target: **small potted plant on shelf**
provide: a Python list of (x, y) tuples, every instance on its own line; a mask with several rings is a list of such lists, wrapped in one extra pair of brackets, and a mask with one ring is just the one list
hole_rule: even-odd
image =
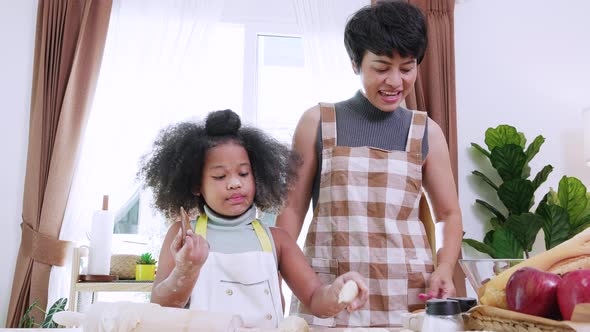
[(136, 263), (136, 280), (154, 280), (157, 261), (152, 257), (151, 253), (144, 253), (139, 258)]

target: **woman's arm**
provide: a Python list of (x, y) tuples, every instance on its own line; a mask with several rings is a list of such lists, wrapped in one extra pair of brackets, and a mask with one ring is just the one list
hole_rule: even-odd
[[(330, 285), (323, 285), (319, 278), (308, 263), (303, 253), (291, 236), (283, 230), (274, 226), (271, 230), (275, 244), (279, 266), (279, 271), (297, 298), (309, 309), (313, 315), (320, 317), (331, 317), (346, 308), (350, 311), (357, 310), (362, 307), (368, 298), (368, 289), (362, 276), (356, 272), (349, 272), (340, 276)], [(350, 303), (338, 303), (338, 295), (344, 284), (347, 280), (354, 280), (359, 288), (359, 292), (356, 298)]]
[(428, 119), (428, 133), (429, 151), (422, 168), (423, 174), (423, 185), (429, 197), (437, 223), (443, 223), (443, 234), (442, 245), (437, 253), (437, 267), (430, 280), (430, 294), (435, 297), (444, 298), (455, 294), (455, 289), (452, 280), (453, 273), (461, 248), (463, 233), (462, 219), (446, 141), (441, 129), (434, 120)]
[(316, 143), (318, 127), (320, 119), (320, 108), (317, 106), (306, 111), (300, 119), (295, 131), (293, 139), (293, 150), (298, 153), (301, 158), (302, 162), (297, 171), (297, 180), (289, 192), (286, 205), (277, 217), (276, 225), (284, 229), (293, 239), (297, 240), (301, 230), (311, 199), (313, 182), (317, 169)]
[[(176, 222), (169, 229), (163, 243), (159, 258), (159, 262), (155, 279), (153, 285), (151, 298), (151, 302), (157, 303), (163, 306), (174, 307), (184, 307), (187, 303), (199, 275), (202, 266), (207, 258), (209, 250), (207, 241), (202, 237), (194, 234), (192, 230), (188, 230), (186, 235), (181, 234), (180, 222)], [(184, 244), (181, 246), (181, 239), (184, 235)]]

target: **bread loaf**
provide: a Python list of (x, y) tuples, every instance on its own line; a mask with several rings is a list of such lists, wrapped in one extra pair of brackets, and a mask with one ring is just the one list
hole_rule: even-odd
[(505, 289), (509, 278), (515, 271), (523, 267), (533, 267), (539, 270), (562, 274), (573, 270), (585, 268), (590, 268), (590, 228), (588, 228), (572, 238), (549, 250), (534, 256), (520, 263), (501, 273), (482, 286), (478, 291), (481, 304), (507, 309)]

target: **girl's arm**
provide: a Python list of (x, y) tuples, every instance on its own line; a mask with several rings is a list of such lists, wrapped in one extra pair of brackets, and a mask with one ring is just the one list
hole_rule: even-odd
[(438, 124), (429, 118), (428, 133), (429, 151), (423, 166), (423, 185), (429, 197), (437, 223), (443, 223), (443, 233), (442, 246), (437, 253), (437, 267), (430, 280), (430, 295), (440, 298), (444, 298), (455, 295), (455, 289), (452, 279), (456, 264), (461, 248), (463, 233), (462, 219), (446, 141)]
[[(158, 267), (152, 290), (151, 301), (163, 306), (183, 308), (187, 303), (199, 275), (202, 266), (207, 258), (209, 250), (207, 241), (203, 238), (194, 234), (192, 230), (188, 230), (186, 235), (182, 234), (180, 222), (176, 222), (170, 228), (164, 240), (160, 254)], [(181, 246), (181, 237), (184, 236), (184, 245)]]
[(297, 179), (293, 186), (289, 191), (286, 205), (277, 217), (276, 226), (284, 229), (293, 239), (297, 240), (301, 230), (311, 199), (313, 182), (317, 169), (317, 164), (316, 145), (318, 128), (320, 117), (320, 110), (319, 106), (315, 106), (304, 113), (300, 119), (295, 131), (293, 139), (293, 150), (300, 156), (302, 163), (297, 170)]
[[(368, 298), (368, 289), (362, 276), (356, 272), (349, 272), (340, 276), (330, 285), (323, 285), (319, 278), (308, 263), (303, 253), (291, 236), (280, 228), (272, 227), (271, 230), (275, 244), (279, 266), (279, 272), (291, 289), (294, 295), (310, 310), (313, 315), (320, 317), (330, 317), (335, 315), (346, 308), (350, 311), (357, 310), (362, 307)], [(347, 280), (354, 280), (359, 288), (359, 292), (356, 298), (350, 303), (338, 303), (338, 296), (344, 284)]]

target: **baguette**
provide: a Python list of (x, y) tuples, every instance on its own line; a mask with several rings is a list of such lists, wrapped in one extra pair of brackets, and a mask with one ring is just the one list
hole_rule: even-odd
[(585, 268), (590, 268), (590, 227), (583, 231), (572, 238), (549, 250), (534, 256), (506, 270), (493, 278), (482, 286), (478, 291), (479, 298), (481, 304), (507, 309), (505, 288), (510, 276), (517, 270), (523, 267), (532, 267), (544, 271), (562, 274), (573, 270)]

